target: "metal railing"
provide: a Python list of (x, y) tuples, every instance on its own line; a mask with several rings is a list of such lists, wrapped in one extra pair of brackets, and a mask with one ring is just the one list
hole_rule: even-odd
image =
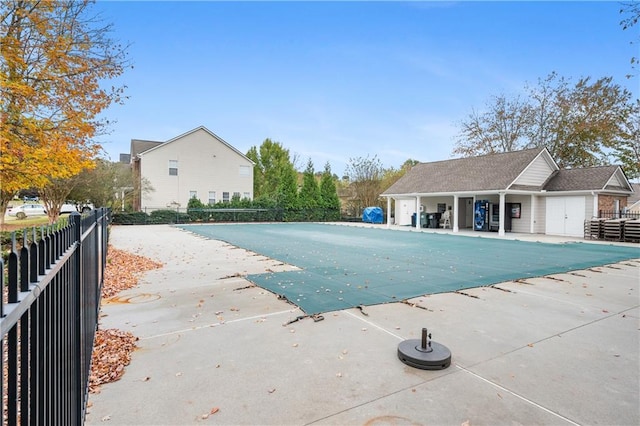
[(97, 209), (84, 216), (70, 214), (67, 226), (57, 228), (53, 226), (24, 231), (20, 239), (14, 231), (6, 261), (0, 258), (0, 285), (5, 292), (0, 308), (0, 327), (2, 335), (2, 365), (4, 374), (1, 380), (3, 401), (2, 425), (71, 425), (84, 423), (92, 350), (97, 325), (100, 295), (106, 260), (110, 211), (106, 209)]
[(623, 218), (628, 219), (640, 219), (640, 212), (633, 211), (617, 210), (599, 210), (598, 218), (613, 219)]

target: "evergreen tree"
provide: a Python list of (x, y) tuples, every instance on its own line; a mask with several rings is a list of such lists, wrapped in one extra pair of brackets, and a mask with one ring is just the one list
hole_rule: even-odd
[(299, 206), (302, 208), (316, 208), (322, 205), (319, 188), (315, 175), (313, 162), (309, 158), (307, 165), (307, 167), (303, 175), (303, 181), (301, 190), (299, 194)]
[(332, 209), (340, 209), (340, 201), (338, 196), (336, 187), (329, 162), (327, 162), (323, 173), (321, 179), (319, 191), (320, 193), (321, 206), (325, 208)]
[(281, 178), (277, 186), (277, 206), (286, 210), (290, 210), (298, 208), (298, 202), (297, 173), (291, 164), (289, 167), (283, 168), (281, 171)]

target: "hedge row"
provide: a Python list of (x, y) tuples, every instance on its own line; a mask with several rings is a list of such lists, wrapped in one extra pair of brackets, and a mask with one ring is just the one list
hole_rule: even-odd
[(298, 209), (294, 210), (272, 209), (232, 209), (216, 209), (199, 208), (195, 209), (188, 209), (186, 213), (173, 210), (157, 210), (148, 214), (144, 212), (113, 212), (112, 217), (112, 223), (126, 225), (155, 224), (169, 224), (231, 222), (304, 222), (327, 221), (337, 221), (341, 219), (339, 209)]

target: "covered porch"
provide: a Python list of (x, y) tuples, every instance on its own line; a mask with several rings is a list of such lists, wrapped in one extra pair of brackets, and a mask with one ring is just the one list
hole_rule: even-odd
[[(544, 233), (544, 218), (537, 212), (544, 211), (544, 198), (530, 192), (520, 191), (495, 191), (491, 192), (432, 193), (392, 195), (384, 195), (387, 199), (387, 225), (408, 226), (418, 229), (427, 227), (432, 228), (448, 228), (455, 233), (465, 230), (474, 232), (495, 231), (501, 236), (507, 232), (530, 233), (528, 234)], [(481, 210), (475, 202), (482, 201), (488, 211)], [(433, 226), (435, 217), (437, 226)], [(450, 216), (448, 220), (444, 220), (446, 216)]]

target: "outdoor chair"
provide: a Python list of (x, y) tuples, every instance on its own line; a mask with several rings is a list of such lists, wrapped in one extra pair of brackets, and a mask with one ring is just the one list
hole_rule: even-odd
[(443, 228), (446, 229), (451, 229), (451, 224), (450, 220), (451, 216), (451, 212), (452, 211), (448, 210), (443, 213)]

